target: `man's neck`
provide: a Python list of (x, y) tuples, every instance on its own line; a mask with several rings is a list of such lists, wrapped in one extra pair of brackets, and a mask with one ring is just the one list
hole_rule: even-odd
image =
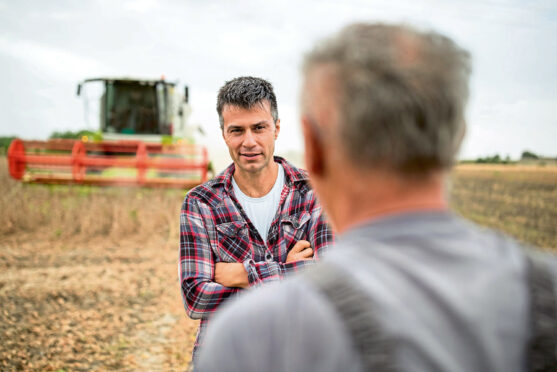
[(377, 219), (388, 215), (420, 211), (447, 210), (448, 206), (444, 192), (444, 174), (436, 174), (425, 180), (404, 180), (382, 174), (376, 175), (363, 176), (364, 180), (361, 179), (352, 183), (350, 187), (350, 192), (337, 193), (335, 200), (331, 206), (334, 210), (335, 218), (335, 228), (340, 234), (354, 226), (370, 220)]
[(258, 198), (268, 194), (271, 190), (275, 183), (278, 175), (278, 164), (273, 160), (269, 165), (258, 172), (245, 172), (236, 167), (233, 176), (236, 183), (242, 192), (246, 195), (253, 198)]

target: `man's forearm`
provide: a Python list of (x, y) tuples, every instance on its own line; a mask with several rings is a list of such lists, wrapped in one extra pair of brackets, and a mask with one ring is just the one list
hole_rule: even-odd
[(215, 264), (215, 282), (227, 287), (232, 287), (245, 288), (249, 287), (248, 274), (244, 267), (244, 263), (226, 263), (220, 262)]

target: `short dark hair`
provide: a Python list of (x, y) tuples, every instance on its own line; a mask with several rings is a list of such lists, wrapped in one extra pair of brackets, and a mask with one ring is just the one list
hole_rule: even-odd
[(224, 121), (222, 116), (222, 112), (225, 105), (237, 106), (246, 109), (250, 109), (256, 105), (261, 105), (265, 100), (269, 102), (271, 114), (275, 123), (278, 119), (278, 111), (276, 97), (274, 93), (272, 84), (264, 79), (248, 76), (234, 78), (227, 82), (220, 88), (217, 99), (217, 111), (219, 116), (220, 126), (222, 130), (224, 126)]

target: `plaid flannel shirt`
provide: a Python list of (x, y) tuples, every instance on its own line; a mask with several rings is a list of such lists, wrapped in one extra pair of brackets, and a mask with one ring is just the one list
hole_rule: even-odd
[(274, 157), (275, 161), (283, 166), (285, 174), (285, 185), (282, 191), (278, 209), (268, 233), (267, 241), (265, 243), (233, 194), (232, 179), (235, 168), (233, 164), (215, 178), (191, 190), (186, 196), (182, 207), (180, 219), (180, 260), (179, 271), (182, 297), (187, 314), (193, 319), (201, 319), (194, 350), (201, 344), (208, 319), (223, 302), (242, 289), (226, 287), (214, 282), (214, 265), (218, 262), (242, 262), (247, 272), (250, 286), (281, 279), (284, 275), (298, 270), (312, 261), (301, 261), (286, 263), (287, 254), (298, 240), (308, 240), (314, 250), (314, 259), (319, 259), (325, 250), (333, 241), (333, 234), (325, 219), (321, 207), (307, 181), (306, 172), (296, 168), (280, 157)]

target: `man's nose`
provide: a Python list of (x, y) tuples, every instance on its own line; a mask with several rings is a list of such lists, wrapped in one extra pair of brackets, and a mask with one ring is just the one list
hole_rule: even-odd
[(256, 145), (255, 136), (251, 130), (247, 130), (244, 137), (243, 145), (246, 147), (253, 147)]

